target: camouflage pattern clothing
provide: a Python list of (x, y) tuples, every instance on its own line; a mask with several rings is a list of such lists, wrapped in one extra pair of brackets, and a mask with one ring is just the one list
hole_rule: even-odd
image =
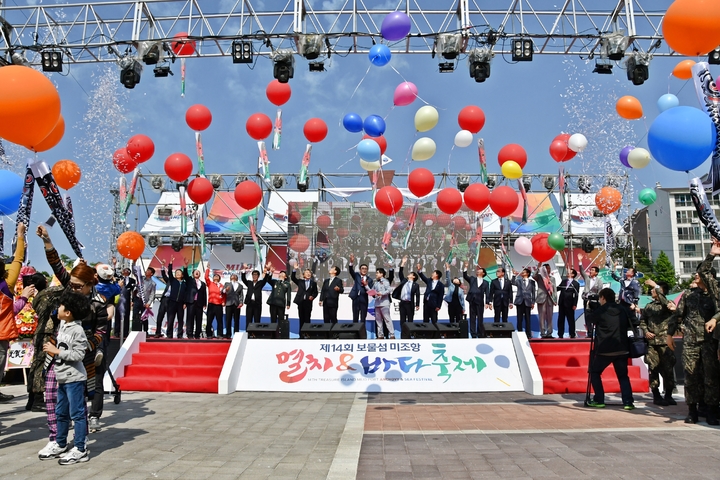
[(668, 325), (673, 312), (667, 308), (668, 301), (661, 289), (656, 288), (657, 297), (642, 310), (640, 325), (643, 333), (652, 333), (656, 336), (648, 340), (648, 352), (644, 360), (648, 364), (650, 388), (655, 389), (659, 388), (659, 376), (662, 375), (665, 392), (672, 392), (675, 386), (673, 370), (676, 360), (675, 353), (666, 345)]

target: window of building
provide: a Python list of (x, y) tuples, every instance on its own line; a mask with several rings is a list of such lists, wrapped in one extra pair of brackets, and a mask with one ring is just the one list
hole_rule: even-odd
[(675, 198), (675, 205), (678, 206), (691, 206), (693, 205), (692, 200), (690, 194), (677, 194), (673, 197)]

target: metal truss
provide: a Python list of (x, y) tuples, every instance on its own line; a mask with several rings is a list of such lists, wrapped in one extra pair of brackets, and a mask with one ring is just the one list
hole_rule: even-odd
[[(186, 32), (197, 45), (194, 57), (230, 56), (232, 40), (252, 41), (255, 56), (268, 56), (278, 49), (287, 48), (297, 52), (300, 35), (323, 34), (325, 42), (324, 55), (366, 54), (375, 42), (381, 42), (380, 27), (385, 15), (396, 10), (404, 11), (411, 19), (412, 27), (408, 38), (388, 44), (393, 53), (416, 54), (436, 54), (438, 34), (457, 34), (461, 36), (459, 56), (476, 47), (489, 46), (495, 55), (511, 53), (511, 39), (530, 38), (534, 40), (534, 54), (593, 56), (600, 53), (603, 35), (621, 32), (631, 42), (626, 51), (652, 52), (656, 56), (675, 55), (666, 45), (662, 45), (661, 23), (669, 0), (605, 0), (600, 10), (588, 8), (589, 0), (397, 0), (395, 8), (387, 10), (374, 6), (379, 0), (338, 0), (321, 2), (309, 0), (234, 0), (221, 2), (213, 0), (156, 0), (140, 1), (124, 0), (54, 5), (9, 6), (0, 1), (0, 54), (10, 61), (12, 53), (22, 52), (31, 64), (39, 64), (41, 50), (58, 49), (63, 52), (67, 63), (88, 63), (117, 61), (125, 57), (142, 56), (143, 50), (158, 42), (165, 47), (175, 34)], [(174, 55), (166, 48), (166, 58)]]

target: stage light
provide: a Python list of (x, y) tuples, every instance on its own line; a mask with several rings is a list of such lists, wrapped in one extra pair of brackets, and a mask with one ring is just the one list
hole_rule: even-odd
[(476, 82), (481, 83), (490, 77), (490, 62), (493, 56), (493, 53), (491, 49), (487, 47), (482, 47), (484, 48), (475, 49), (470, 52), (468, 59), (469, 71), (470, 77), (474, 79)]
[(439, 68), (439, 72), (442, 73), (452, 73), (454, 70), (455, 65), (451, 62), (442, 62), (438, 64)]
[(144, 52), (142, 56), (142, 61), (147, 65), (156, 65), (161, 59), (161, 46), (160, 42), (143, 42), (143, 48)]
[(252, 43), (248, 41), (233, 41), (231, 47), (233, 62), (234, 63), (248, 64), (253, 63), (253, 50)]
[(512, 42), (512, 61), (520, 62), (521, 61), (532, 61), (533, 57), (533, 53), (534, 45), (532, 39), (525, 39), (522, 38), (518, 39), (514, 39)]
[(486, 183), (486, 186), (490, 189), (494, 188), (497, 182), (497, 180), (495, 175), (488, 175)]
[(593, 210), (593, 217), (600, 218), (604, 217), (605, 216), (599, 209), (595, 208)]
[(297, 187), (300, 192), (304, 192), (307, 191), (308, 187), (308, 181), (306, 178), (306, 180), (302, 182), (298, 181), (297, 186)]
[(582, 239), (581, 246), (582, 250), (586, 253), (592, 253), (594, 250), (594, 246), (592, 242), (589, 238), (586, 237)]
[(172, 208), (167, 205), (165, 205), (161, 207), (158, 207), (157, 213), (160, 220), (168, 221), (172, 218), (173, 212)]
[(143, 65), (135, 59), (130, 59), (129, 61), (125, 62), (125, 64), (122, 68), (120, 78), (121, 83), (128, 89), (133, 89), (140, 81)]
[(325, 43), (325, 37), (320, 34), (300, 34), (297, 39), (298, 53), (308, 60), (315, 60), (322, 54), (322, 50)]
[(556, 182), (555, 177), (550, 175), (546, 175), (543, 180), (543, 184), (546, 189), (549, 192), (553, 190), (556, 184)]
[(236, 186), (245, 181), (249, 179), (248, 178), (247, 176), (243, 174), (240, 174), (236, 177), (235, 182), (235, 186)]
[(272, 176), (272, 183), (274, 188), (277, 189), (281, 189), (285, 184), (285, 179), (283, 176), (279, 175), (276, 175)]
[(468, 175), (459, 175), (456, 180), (457, 189), (461, 192), (463, 192), (469, 187), (470, 183), (470, 176)]
[(160, 238), (158, 235), (152, 234), (147, 236), (147, 238), (148, 244), (150, 248), (155, 248), (159, 246), (160, 242)]
[(715, 50), (711, 51), (708, 55), (708, 63), (714, 65), (720, 65), (720, 47), (717, 47)]
[(244, 249), (245, 243), (245, 239), (244, 235), (233, 235), (231, 239), (231, 247), (234, 252), (240, 252)]
[(578, 178), (578, 188), (581, 192), (586, 194), (589, 193), (592, 186), (592, 182), (590, 177), (588, 176), (582, 176)]
[(602, 59), (597, 59), (595, 63), (595, 67), (592, 73), (603, 74), (612, 74), (612, 70), (613, 66), (609, 60), (600, 58)]
[(527, 193), (531, 191), (532, 179), (532, 177), (530, 176), (523, 176), (521, 180), (522, 182), (523, 187)]
[(154, 76), (157, 78), (168, 77), (168, 75), (174, 75), (172, 71), (171, 70), (169, 65), (161, 65), (163, 66), (158, 66), (153, 69)]
[(629, 43), (629, 38), (625, 36), (622, 32), (614, 32), (609, 34), (604, 34), (601, 39), (601, 58), (607, 58), (614, 61), (622, 60)]
[(176, 252), (180, 252), (183, 249), (184, 245), (184, 237), (181, 235), (173, 235), (171, 238), (171, 245), (172, 249)]
[(294, 52), (289, 49), (283, 49), (281, 50), (276, 50), (272, 55), (274, 63), (273, 72), (273, 76), (281, 83), (288, 83), (289, 79), (292, 79), (294, 75)]
[(462, 34), (451, 34), (447, 33), (438, 35), (437, 42), (438, 50), (442, 57), (448, 60), (454, 60), (462, 50)]
[(62, 72), (63, 59), (61, 51), (51, 50), (46, 50), (41, 53), (41, 60), (42, 70), (45, 72)]
[(642, 85), (649, 77), (649, 56), (650, 55), (638, 52), (634, 52), (626, 61), (627, 77), (634, 85)]
[(218, 174), (215, 174), (210, 176), (210, 181), (212, 186), (214, 190), (218, 190), (222, 187), (223, 181), (222, 176)]
[(157, 193), (161, 193), (164, 190), (165, 182), (164, 178), (160, 176), (153, 176), (151, 179), (151, 189)]
[(309, 65), (309, 71), (312, 72), (324, 72), (325, 70), (324, 62), (311, 62), (307, 65)]
[(619, 188), (622, 182), (622, 178), (616, 175), (608, 175), (606, 179), (605, 185), (608, 186), (615, 188)]
[(17, 51), (11, 53), (11, 60), (13, 65), (24, 66), (30, 66), (30, 64), (24, 54), (24, 53)]

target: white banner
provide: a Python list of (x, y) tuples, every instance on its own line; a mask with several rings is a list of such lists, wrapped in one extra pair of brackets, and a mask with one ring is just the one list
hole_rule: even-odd
[(320, 199), (318, 191), (297, 192), (291, 191), (281, 191), (283, 192), (272, 191), (270, 195), (264, 218), (259, 232), (260, 234), (271, 233), (287, 233), (288, 209), (289, 202), (316, 202)]
[[(181, 233), (181, 213), (179, 192), (163, 192), (158, 202), (153, 209), (152, 213), (140, 231), (142, 233)], [(186, 209), (188, 214), (187, 225), (187, 233), (193, 233), (195, 229), (195, 216), (197, 209), (197, 205), (192, 202), (186, 194)]]
[(243, 356), (237, 391), (365, 392), (466, 392), (523, 391), (522, 379), (512, 339), (497, 338), (491, 339), (381, 340), (278, 340), (248, 339), (245, 350), (238, 353)]
[[(568, 194), (567, 197), (569, 206), (568, 211), (563, 213), (563, 221), (565, 232), (570, 231), (567, 226), (568, 214), (572, 223), (572, 235), (592, 235), (603, 236), (605, 229), (605, 217), (594, 217), (592, 212), (596, 209), (595, 200), (595, 194)], [(608, 216), (615, 232), (621, 232), (622, 228), (614, 214)]]

